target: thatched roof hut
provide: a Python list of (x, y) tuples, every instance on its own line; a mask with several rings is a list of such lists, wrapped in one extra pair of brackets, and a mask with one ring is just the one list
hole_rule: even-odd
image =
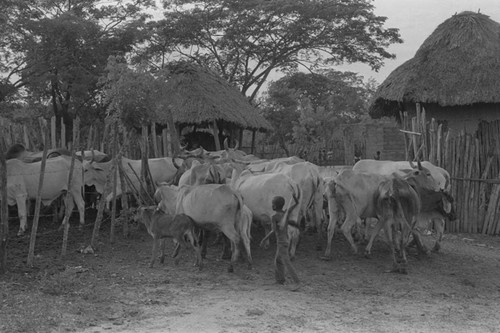
[[(167, 83), (168, 106), (171, 110), (175, 122), (179, 124), (194, 125), (211, 124), (215, 120), (221, 120), (241, 128), (264, 131), (271, 130), (272, 126), (265, 118), (258, 113), (257, 109), (250, 104), (248, 100), (238, 89), (210, 70), (190, 64), (180, 64), (173, 69), (171, 77)], [(159, 122), (166, 121), (166, 114), (158, 114)]]
[(485, 114), (477, 117), (500, 117), (500, 24), (490, 19), (487, 15), (471, 12), (463, 12), (454, 15), (438, 26), (435, 30), (424, 42), (417, 51), (414, 57), (395, 69), (379, 87), (370, 110), (370, 115), (375, 118), (386, 116), (398, 116), (400, 111), (413, 111), (416, 103), (421, 103), (427, 111), (432, 109), (444, 111), (447, 118), (469, 114), (472, 106), (476, 110), (485, 110)]
[[(258, 111), (238, 89), (215, 73), (208, 69), (188, 63), (181, 63), (172, 67), (171, 76), (166, 84), (166, 95), (168, 99), (167, 107), (171, 110), (173, 119), (179, 131), (188, 126), (194, 126), (198, 128), (207, 128), (214, 129), (214, 124), (218, 132), (224, 131), (234, 133), (238, 131), (241, 139), (243, 130), (257, 131), (265, 131), (272, 130), (272, 126)], [(157, 118), (158, 123), (168, 124), (167, 112), (159, 112)]]

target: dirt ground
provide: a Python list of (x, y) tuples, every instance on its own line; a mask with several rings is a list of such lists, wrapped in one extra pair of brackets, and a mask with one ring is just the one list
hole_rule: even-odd
[[(321, 252), (316, 250), (315, 236), (303, 235), (294, 264), (304, 285), (295, 292), (286, 287), (274, 284), (273, 265), (274, 249), (263, 250), (256, 246), (263, 235), (257, 230), (253, 234), (254, 269), (248, 270), (245, 262), (238, 263), (234, 273), (227, 273), (227, 261), (220, 259), (220, 248), (214, 245), (210, 249), (202, 272), (193, 266), (194, 256), (190, 250), (181, 252), (182, 260), (177, 267), (169, 256), (164, 264), (148, 268), (152, 241), (142, 226), (135, 229), (129, 238), (121, 236), (119, 227), (116, 242), (109, 245), (109, 221), (103, 224), (98, 251), (94, 254), (84, 254), (79, 251), (90, 243), (92, 224), (79, 232), (74, 221), (70, 234), (68, 254), (63, 260), (58, 257), (63, 239), (55, 224), (45, 221), (41, 223), (36, 249), (35, 268), (26, 267), (29, 237), (15, 237), (19, 222), (12, 220), (8, 262), (11, 271), (0, 277), (0, 332), (278, 332), (500, 332), (500, 238), (461, 234), (447, 234), (442, 244), (442, 251), (429, 257), (419, 257), (414, 250), (410, 251), (408, 276), (386, 272), (391, 266), (390, 252), (382, 241), (375, 242), (372, 260), (353, 254), (342, 235), (335, 235), (332, 261), (320, 261)], [(428, 236), (429, 245), (433, 236)]]

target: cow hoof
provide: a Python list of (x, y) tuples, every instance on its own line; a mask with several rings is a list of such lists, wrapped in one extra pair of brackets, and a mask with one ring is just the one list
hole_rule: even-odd
[(252, 270), (253, 269), (253, 265), (249, 263), (247, 267), (248, 270)]
[(371, 253), (369, 252), (365, 252), (364, 257), (367, 259), (371, 259), (372, 257)]
[(436, 243), (433, 248), (432, 251), (432, 252), (436, 253), (439, 252), (441, 247), (440, 244)]
[(229, 266), (228, 269), (228, 273), (233, 273), (234, 271), (234, 270), (233, 266)]
[(22, 231), (18, 231), (17, 236), (18, 237), (24, 236), (24, 233), (26, 232)]
[(320, 256), (320, 259), (324, 261), (331, 261), (332, 259), (332, 257), (330, 256), (323, 255), (325, 256)]

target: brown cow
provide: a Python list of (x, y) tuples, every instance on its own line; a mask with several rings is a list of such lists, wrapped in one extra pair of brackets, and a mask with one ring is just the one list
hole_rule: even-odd
[[(153, 238), (153, 243), (152, 256), (149, 267), (153, 267), (157, 254), (158, 248), (161, 240), (162, 246), (160, 261), (163, 264), (165, 255), (165, 238), (172, 238), (176, 244), (172, 257), (176, 258), (179, 252), (181, 244), (188, 248), (188, 242), (195, 251), (196, 257), (196, 263), (201, 271), (202, 266), (201, 249), (198, 237), (195, 231), (195, 223), (190, 217), (184, 214), (170, 215), (158, 210), (156, 206), (149, 207), (140, 207), (137, 212), (134, 219), (143, 223), (146, 227), (149, 233)], [(178, 264), (179, 259), (177, 257), (174, 264)]]

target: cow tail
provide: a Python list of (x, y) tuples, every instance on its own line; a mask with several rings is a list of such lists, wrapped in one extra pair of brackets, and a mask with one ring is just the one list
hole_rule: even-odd
[[(241, 222), (243, 210), (243, 204), (244, 206), (242, 195), (236, 192), (234, 192), (238, 202), (238, 207), (236, 212), (235, 221), (240, 223), (235, 223), (235, 225), (242, 225)], [(238, 232), (241, 232), (241, 230), (238, 230)]]
[[(302, 199), (302, 192), (299, 185), (295, 183), (293, 186), (291, 184), (290, 186), (292, 190), (292, 191), (295, 195), (296, 196), (298, 201), (298, 205), (297, 205), (299, 208), (299, 210), (301, 206), (300, 203)], [(293, 200), (293, 197), (290, 199)]]

